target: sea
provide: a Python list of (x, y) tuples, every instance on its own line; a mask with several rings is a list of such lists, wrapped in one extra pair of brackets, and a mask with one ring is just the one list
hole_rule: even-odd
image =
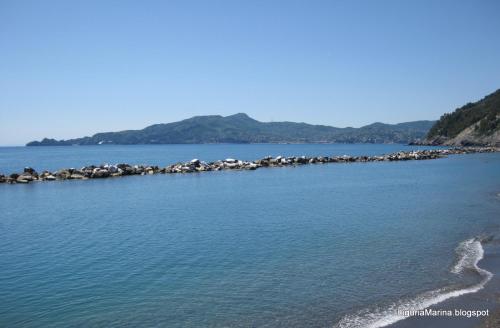
[[(0, 327), (383, 327), (402, 319), (399, 309), (420, 309), (463, 294), (476, 292), (485, 286), (493, 274), (481, 268), (484, 242), (500, 233), (500, 153), (454, 155), (437, 160), (338, 164), (319, 164), (279, 168), (261, 168), (255, 171), (231, 171), (127, 177), (81, 181), (36, 182), (26, 185), (0, 184)], [(0, 173), (9, 174), (30, 166), (39, 171), (107, 163), (149, 164), (163, 166), (196, 158), (207, 161), (229, 158), (253, 160), (267, 156), (318, 155), (373, 155), (425, 148), (405, 145), (327, 144), (221, 144), (217, 145), (163, 145), (36, 147), (0, 147)]]

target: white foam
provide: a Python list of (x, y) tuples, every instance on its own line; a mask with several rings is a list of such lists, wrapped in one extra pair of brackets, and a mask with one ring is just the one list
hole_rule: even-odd
[(458, 274), (463, 273), (464, 269), (471, 268), (478, 271), (482, 269), (477, 267), (478, 261), (484, 257), (484, 251), (480, 241), (476, 239), (469, 239), (459, 244), (456, 251), (459, 256), (458, 260), (451, 270), (452, 273)]
[(461, 243), (457, 248), (458, 258), (457, 262), (450, 271), (457, 275), (468, 269), (473, 270), (479, 274), (482, 278), (480, 282), (462, 289), (454, 290), (449, 290), (449, 288), (444, 288), (426, 292), (411, 299), (405, 300), (401, 300), (383, 308), (369, 309), (362, 310), (352, 315), (348, 315), (341, 319), (334, 327), (337, 328), (378, 328), (387, 326), (396, 322), (408, 318), (401, 314), (404, 310), (410, 310), (415, 311), (422, 310), (451, 298), (457, 297), (465, 294), (474, 293), (483, 288), (493, 275), (491, 272), (478, 267), (478, 262), (484, 257), (484, 250), (479, 240), (475, 239), (470, 239)]

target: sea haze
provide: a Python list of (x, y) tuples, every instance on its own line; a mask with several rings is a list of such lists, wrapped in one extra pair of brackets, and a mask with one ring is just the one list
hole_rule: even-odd
[[(499, 231), (500, 153), (451, 156), (439, 160), (396, 162), (341, 164), (323, 164), (249, 171), (209, 172), (203, 174), (138, 176), (102, 180), (43, 182), (26, 185), (0, 185), (0, 326), (19, 327), (120, 326), (217, 327), (326, 327), (348, 320), (364, 320), (357, 314), (372, 310), (378, 315), (391, 315), (383, 310), (402, 301), (409, 301), (437, 290), (459, 291), (478, 284), (481, 279), (459, 268), (469, 262), (473, 265), (481, 253), (480, 246), (470, 238)], [(164, 165), (193, 158), (212, 160), (230, 157), (252, 160), (267, 155), (366, 155), (387, 153), (416, 147), (396, 145), (166, 145), (162, 146), (119, 146), (0, 148), (0, 171), (7, 174), (29, 164), (40, 170), (92, 164), (121, 162)], [(464, 254), (470, 246), (474, 253)]]

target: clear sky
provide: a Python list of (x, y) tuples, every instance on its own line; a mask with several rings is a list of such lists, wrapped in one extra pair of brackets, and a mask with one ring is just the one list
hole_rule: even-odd
[(38, 1), (0, 0), (0, 145), (18, 145), (43, 137), (66, 138), (79, 137), (105, 131), (142, 128), (151, 124), (175, 121), (196, 115), (246, 113), (261, 121), (299, 121), (337, 126), (360, 126), (377, 121), (392, 123), (424, 119), (434, 119), (468, 102), (477, 100), (500, 87), (500, 0), (443, 1), (385, 1), (271, 1), (216, 1)]

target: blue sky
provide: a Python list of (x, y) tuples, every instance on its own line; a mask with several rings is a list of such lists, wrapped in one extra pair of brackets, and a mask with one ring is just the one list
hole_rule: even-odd
[(377, 121), (392, 123), (423, 119), (437, 119), (442, 113), (451, 111), (467, 102), (477, 100), (500, 87), (500, 1), (490, 1), (224, 1), (0, 1), (0, 145), (19, 145), (41, 137), (71, 138), (107, 131), (142, 128), (150, 124), (175, 121), (196, 115), (245, 113), (262, 121), (299, 121), (337, 126), (360, 126)]

